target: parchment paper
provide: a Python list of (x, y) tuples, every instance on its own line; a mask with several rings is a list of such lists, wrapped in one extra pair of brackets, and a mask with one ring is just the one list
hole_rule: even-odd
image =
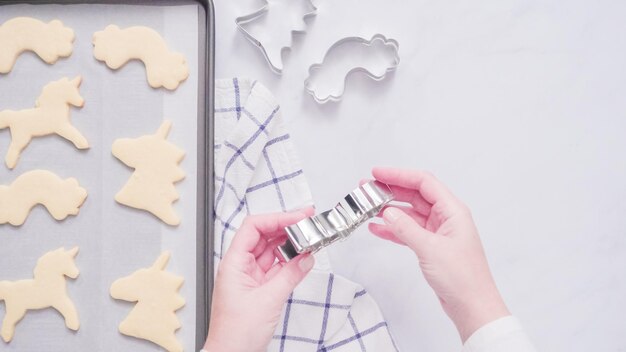
[[(38, 257), (59, 247), (81, 247), (76, 263), (81, 272), (77, 280), (68, 280), (68, 292), (77, 307), (81, 323), (80, 331), (75, 333), (66, 328), (62, 317), (53, 309), (30, 311), (18, 325), (13, 341), (9, 344), (0, 341), (0, 351), (157, 351), (162, 349), (151, 343), (122, 335), (118, 331), (118, 325), (133, 308), (134, 304), (113, 300), (108, 293), (113, 281), (138, 269), (150, 266), (164, 249), (172, 251), (172, 258), (167, 270), (185, 278), (181, 293), (187, 305), (177, 313), (182, 325), (177, 335), (189, 352), (195, 349), (196, 234), (198, 63), (198, 5), (188, 4), (183, 6), (71, 5), (22, 5), (0, 6), (0, 23), (16, 16), (31, 16), (47, 22), (57, 18), (76, 32), (73, 56), (48, 66), (32, 53), (23, 54), (10, 74), (0, 76), (0, 110), (9, 109), (18, 110), (32, 107), (45, 84), (63, 77), (83, 76), (83, 83), (80, 90), (86, 102), (84, 108), (71, 110), (73, 124), (89, 139), (91, 149), (79, 152), (72, 144), (57, 136), (35, 139), (24, 151), (16, 169), (12, 171), (0, 163), (0, 184), (9, 184), (20, 174), (35, 169), (46, 169), (54, 172), (63, 178), (76, 177), (89, 194), (78, 216), (57, 223), (42, 206), (35, 208), (23, 226), (0, 225), (0, 280), (30, 279)], [(111, 145), (116, 138), (137, 137), (155, 132), (164, 118), (172, 120), (173, 125), (169, 140), (188, 152), (181, 165), (188, 177), (176, 185), (181, 197), (174, 207), (183, 219), (179, 227), (169, 227), (150, 214), (119, 205), (113, 198), (133, 172), (111, 155)], [(174, 92), (149, 87), (142, 62), (134, 61), (114, 72), (92, 57), (92, 34), (110, 24), (116, 24), (123, 28), (134, 25), (145, 25), (153, 28), (163, 35), (171, 49), (185, 54), (190, 70), (190, 77)], [(0, 154), (3, 161), (10, 141), (9, 130), (0, 131)], [(5, 316), (4, 304), (0, 304), (0, 316)]]

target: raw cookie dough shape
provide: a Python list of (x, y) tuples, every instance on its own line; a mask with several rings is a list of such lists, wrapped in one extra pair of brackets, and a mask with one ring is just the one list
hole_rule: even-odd
[(0, 281), (0, 301), (4, 300), (6, 314), (2, 323), (1, 336), (5, 342), (10, 342), (14, 336), (16, 324), (22, 319), (28, 310), (36, 310), (48, 308), (54, 308), (63, 316), (67, 328), (75, 331), (79, 329), (80, 324), (76, 308), (67, 293), (66, 282), (66, 276), (73, 279), (78, 278), (79, 272), (74, 261), (79, 249), (77, 246), (70, 250), (62, 248), (44, 254), (37, 262), (34, 272), (34, 279), (30, 280), (8, 281)]
[(46, 23), (36, 19), (27, 17), (17, 17), (7, 21), (0, 26), (0, 73), (5, 74), (11, 71), (16, 61), (20, 54), (26, 51), (33, 51), (44, 61), (49, 64), (53, 64), (61, 57), (69, 57), (73, 50), (74, 32), (71, 28), (65, 27), (61, 21), (56, 20)]
[(111, 286), (110, 293), (113, 298), (130, 302), (136, 302), (135, 306), (128, 316), (119, 324), (119, 330), (122, 334), (150, 341), (171, 352), (178, 352), (183, 351), (183, 347), (176, 337), (175, 333), (181, 326), (175, 312), (185, 305), (185, 300), (177, 293), (185, 280), (180, 277), (164, 271), (170, 258), (170, 252), (166, 251), (162, 253), (153, 265), (148, 268), (142, 268), (130, 275), (117, 280)]
[(168, 225), (175, 226), (180, 224), (180, 219), (173, 208), (172, 203), (180, 198), (174, 184), (185, 178), (185, 173), (178, 165), (186, 155), (183, 150), (166, 140), (172, 125), (171, 121), (164, 121), (155, 135), (144, 136), (133, 139), (127, 138), (115, 140), (112, 150), (114, 156), (128, 166), (135, 169), (134, 173), (122, 189), (115, 197), (116, 202), (133, 208), (145, 210), (151, 213)]
[(145, 64), (148, 81), (151, 87), (156, 88), (164, 87), (170, 90), (175, 90), (189, 75), (189, 70), (185, 58), (182, 54), (170, 51), (162, 37), (153, 29), (141, 26), (137, 26), (121, 29), (115, 25), (109, 25), (102, 31), (96, 32), (93, 37), (94, 55), (97, 60), (104, 61), (109, 68), (118, 69), (134, 58), (140, 60)]
[(5, 161), (7, 166), (12, 169), (16, 166), (21, 153), (34, 137), (56, 134), (72, 142), (77, 149), (89, 149), (88, 141), (70, 122), (70, 106), (80, 107), (84, 106), (84, 100), (80, 94), (79, 89), (82, 80), (79, 76), (71, 80), (64, 78), (46, 85), (35, 104), (35, 108), (16, 111), (8, 110), (0, 111), (0, 130), (10, 128), (12, 140), (6, 155)]
[(23, 224), (31, 211), (38, 204), (45, 206), (48, 211), (56, 220), (61, 221), (71, 215), (77, 215), (87, 196), (87, 191), (81, 187), (76, 179), (70, 178), (64, 180), (52, 172), (43, 170), (35, 170), (20, 175), (10, 186), (0, 185), (0, 224), (8, 223), (14, 226), (19, 226)]

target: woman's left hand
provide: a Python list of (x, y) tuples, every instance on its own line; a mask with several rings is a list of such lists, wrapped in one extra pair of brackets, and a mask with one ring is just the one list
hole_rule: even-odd
[(314, 266), (314, 257), (309, 254), (299, 256), (287, 263), (276, 263), (273, 249), (285, 242), (286, 234), (283, 227), (291, 225), (313, 214), (313, 208), (289, 213), (282, 213), (253, 216), (248, 217), (237, 232), (230, 247), (219, 265), (215, 285), (208, 338), (204, 349), (209, 352), (243, 352), (266, 351), (279, 321), (284, 304), (292, 292)]

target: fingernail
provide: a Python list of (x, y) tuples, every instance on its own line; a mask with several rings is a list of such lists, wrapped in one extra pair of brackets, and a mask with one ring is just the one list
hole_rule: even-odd
[(386, 224), (390, 224), (395, 222), (402, 214), (402, 211), (398, 209), (393, 207), (389, 207), (384, 211), (383, 215), (383, 219)]
[(299, 269), (303, 272), (307, 272), (312, 269), (313, 265), (314, 267), (315, 260), (313, 256), (309, 254), (298, 263)]

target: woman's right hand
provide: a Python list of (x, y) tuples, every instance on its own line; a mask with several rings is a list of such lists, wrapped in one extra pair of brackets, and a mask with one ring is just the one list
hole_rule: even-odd
[(397, 201), (407, 203), (411, 206), (389, 206), (381, 213), (385, 224), (370, 223), (369, 227), (370, 231), (380, 237), (409, 247), (415, 252), (424, 276), (437, 295), (445, 312), (455, 324), (463, 342), (476, 330), (490, 322), (510, 314), (497, 288), (490, 272), (480, 239), (469, 209), (432, 175), (426, 172), (385, 168), (373, 168), (373, 175), (375, 179), (390, 186)]

